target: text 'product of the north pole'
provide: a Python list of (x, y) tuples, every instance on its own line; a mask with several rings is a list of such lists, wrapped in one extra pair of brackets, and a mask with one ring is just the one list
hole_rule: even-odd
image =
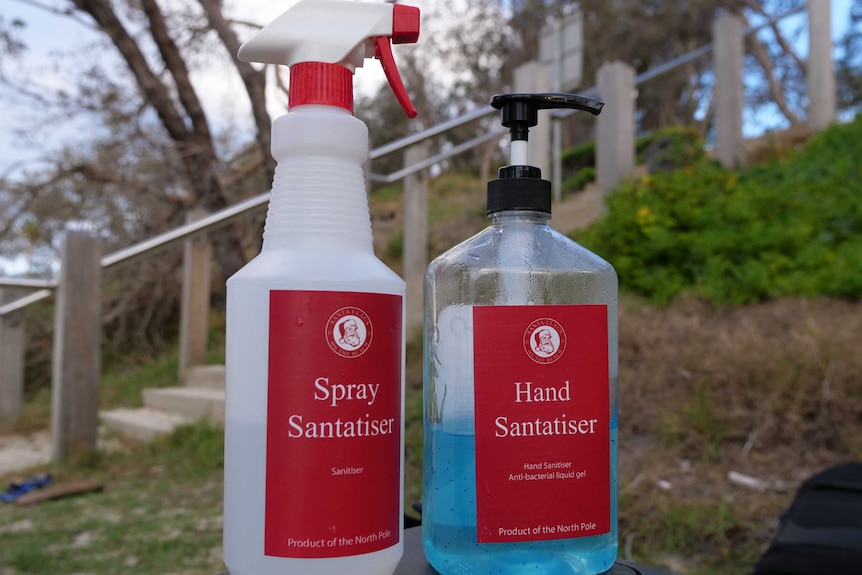
[(416, 42), (419, 34), (419, 9), (402, 5), (334, 0), (301, 0), (242, 46), (238, 56), (245, 61), (290, 65), (289, 112), (273, 121), (272, 152), (277, 164), (260, 254), (227, 281), (226, 404), (224, 507), (224, 560), (232, 575), (392, 575), (403, 552), (404, 281), (374, 256), (363, 166), (368, 156), (368, 130), (353, 114), (352, 72), (368, 57), (379, 58), (394, 91), (409, 116), (416, 116), (394, 64), (391, 44)]
[(539, 109), (574, 108), (598, 114), (603, 103), (569, 94), (507, 94), (492, 98), (512, 136), (512, 160), (487, 187), (490, 227), (438, 257), (429, 265), (425, 277), (425, 306), (423, 546), (430, 564), (443, 575), (467, 573), (475, 575), (594, 575), (611, 568), (617, 554), (617, 276), (611, 265), (550, 227), (551, 187), (536, 168), (527, 164), (526, 147), (529, 127), (537, 124)]

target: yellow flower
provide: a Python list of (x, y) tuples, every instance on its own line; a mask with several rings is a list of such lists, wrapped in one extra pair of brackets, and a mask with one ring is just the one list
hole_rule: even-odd
[(656, 219), (654, 215), (648, 206), (641, 206), (636, 213), (636, 222), (639, 227), (644, 230), (654, 224)]

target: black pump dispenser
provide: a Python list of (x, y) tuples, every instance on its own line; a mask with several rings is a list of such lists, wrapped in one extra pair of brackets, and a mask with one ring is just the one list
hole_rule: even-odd
[(542, 179), (540, 169), (526, 164), (526, 153), (515, 153), (515, 142), (527, 141), (530, 127), (538, 124), (538, 110), (565, 108), (587, 111), (594, 115), (598, 115), (605, 103), (587, 97), (562, 93), (542, 93), (524, 94), (503, 94), (493, 96), (490, 103), (492, 107), (501, 110), (502, 125), (510, 129), (512, 145), (512, 165), (499, 168), (498, 179), (488, 183), (487, 192), (487, 214), (508, 210), (529, 210), (551, 213), (551, 182)]

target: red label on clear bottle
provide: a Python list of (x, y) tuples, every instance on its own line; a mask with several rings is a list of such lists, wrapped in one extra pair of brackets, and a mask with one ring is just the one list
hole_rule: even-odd
[(402, 300), (400, 296), (368, 293), (309, 291), (271, 291), (270, 296), (270, 321), (264, 555), (297, 558), (322, 558), (347, 556), (382, 550), (398, 543), (400, 518)]
[(476, 464), (478, 541), (482, 543), (519, 542), (591, 536), (609, 533), (611, 511), (608, 328), (607, 305), (554, 305), (546, 306), (478, 306), (473, 308)]

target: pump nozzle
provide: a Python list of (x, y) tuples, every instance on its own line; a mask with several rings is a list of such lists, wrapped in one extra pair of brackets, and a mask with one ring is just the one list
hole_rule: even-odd
[(291, 66), (289, 107), (305, 104), (325, 104), (339, 106), (352, 111), (352, 73), (356, 67), (361, 67), (365, 58), (378, 57), (395, 95), (409, 117), (416, 117), (416, 112), (403, 85), (392, 55), (391, 44), (415, 43), (419, 35), (419, 9), (411, 6), (341, 0), (301, 0), (241, 46), (238, 55), (241, 60), (247, 61)]
[(560, 109), (565, 108), (586, 111), (598, 116), (604, 106), (603, 102), (582, 96), (562, 93), (538, 93), (534, 94), (522, 93), (520, 94), (503, 94), (493, 96), (490, 102), (491, 106), (502, 111), (502, 125), (510, 129), (512, 144), (511, 165), (525, 165), (527, 161), (526, 154), (526, 146), (518, 143), (527, 141), (530, 127), (537, 125), (538, 121), (538, 110), (545, 109)]
[(499, 169), (499, 178), (488, 183), (488, 213), (517, 209), (532, 210), (551, 213), (551, 182), (541, 179), (541, 170), (527, 163), (527, 144), (529, 128), (538, 124), (538, 110), (545, 109), (566, 108), (587, 111), (594, 115), (598, 115), (604, 105), (603, 102), (582, 96), (562, 93), (523, 93), (494, 95), (491, 100), (491, 106), (502, 111), (502, 125), (511, 129), (511, 164)]

